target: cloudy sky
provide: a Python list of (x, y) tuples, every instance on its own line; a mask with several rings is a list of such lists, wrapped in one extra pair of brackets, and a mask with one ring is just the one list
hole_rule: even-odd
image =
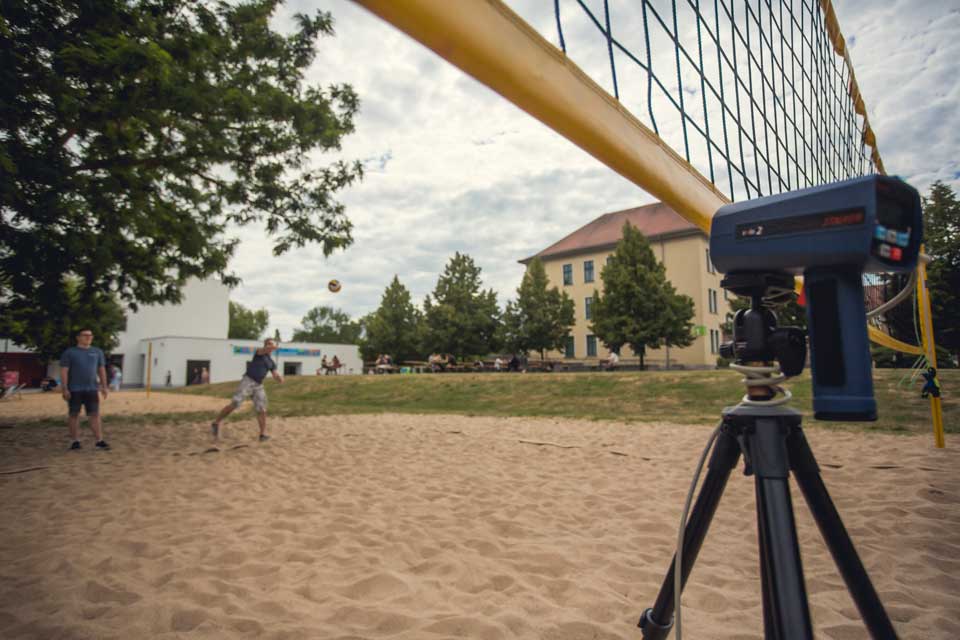
[[(276, 23), (281, 28), (294, 12), (331, 11), (336, 21), (336, 37), (320, 40), (317, 60), (309, 75), (310, 83), (350, 82), (363, 102), (354, 133), (345, 140), (341, 158), (363, 160), (366, 178), (340, 195), (354, 226), (354, 245), (326, 259), (318, 248), (306, 247), (275, 258), (262, 228), (250, 227), (235, 231), (242, 243), (230, 266), (244, 282), (232, 292), (232, 299), (248, 307), (269, 309), (272, 329), (276, 327), (287, 340), (309, 308), (329, 304), (358, 317), (377, 308), (385, 286), (397, 275), (419, 305), (454, 252), (468, 253), (482, 269), (484, 285), (497, 291), (502, 304), (514, 296), (524, 269), (517, 261), (542, 249), (601, 214), (653, 201), (648, 194), (436, 55), (349, 0), (288, 0)], [(938, 178), (960, 189), (960, 93), (955, 62), (960, 58), (960, 0), (833, 0), (888, 173), (902, 176), (923, 192)], [(602, 40), (580, 46), (576, 35), (586, 28), (572, 21), (564, 26), (569, 54), (600, 84), (611, 89)], [(558, 42), (551, 0), (508, 0), (508, 4), (553, 43)], [(340, 294), (328, 293), (325, 283), (335, 277), (344, 284)], [(623, 103), (629, 106), (629, 80), (620, 79)], [(577, 10), (571, 2), (562, 3), (562, 14), (575, 17)], [(628, 32), (628, 18), (620, 17), (613, 27)], [(677, 132), (666, 122), (665, 138)]]

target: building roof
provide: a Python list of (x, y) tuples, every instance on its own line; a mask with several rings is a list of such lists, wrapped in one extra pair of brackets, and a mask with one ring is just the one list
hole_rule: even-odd
[(685, 219), (664, 203), (654, 203), (648, 205), (604, 214), (550, 246), (536, 254), (519, 261), (525, 265), (534, 258), (552, 258), (600, 250), (614, 247), (621, 238), (624, 223), (629, 222), (651, 241), (675, 235), (685, 235), (702, 232), (696, 226)]

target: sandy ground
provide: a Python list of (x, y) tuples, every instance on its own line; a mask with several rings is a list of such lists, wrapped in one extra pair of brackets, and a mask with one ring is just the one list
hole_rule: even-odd
[[(639, 639), (638, 614), (653, 602), (672, 553), (682, 500), (709, 428), (551, 420), (385, 415), (273, 420), (273, 440), (258, 445), (252, 419), (229, 424), (219, 452), (209, 452), (204, 424), (111, 426), (112, 452), (94, 452), (89, 436), (81, 452), (67, 452), (65, 428), (13, 426), (0, 430), (0, 638), (264, 638), (279, 639), (440, 638)], [(902, 638), (957, 639), (960, 629), (960, 442), (935, 451), (929, 437), (866, 435), (813, 429), (808, 434), (831, 493)], [(762, 632), (752, 480), (734, 472), (684, 597), (685, 638), (728, 640), (760, 639)], [(800, 496), (794, 495), (816, 637), (836, 640), (868, 637)]]
[[(221, 398), (185, 395), (173, 395), (160, 392), (151, 393), (149, 397), (142, 391), (123, 391), (109, 393), (107, 399), (102, 401), (104, 414), (125, 415), (178, 412), (209, 411), (215, 413), (225, 405), (227, 401)], [(0, 423), (5, 421), (44, 418), (60, 416), (66, 419), (67, 405), (58, 389), (54, 392), (39, 393), (35, 392), (24, 393), (20, 399), (16, 398), (0, 402)]]

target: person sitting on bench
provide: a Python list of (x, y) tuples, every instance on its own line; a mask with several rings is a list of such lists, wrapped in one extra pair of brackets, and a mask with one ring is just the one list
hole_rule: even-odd
[(619, 363), (619, 354), (615, 351), (611, 351), (607, 359), (600, 364), (601, 369), (610, 371), (615, 370)]

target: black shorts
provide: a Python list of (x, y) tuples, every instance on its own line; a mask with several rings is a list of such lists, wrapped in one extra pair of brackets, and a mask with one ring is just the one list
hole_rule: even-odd
[(68, 401), (69, 413), (70, 417), (79, 415), (82, 405), (85, 409), (86, 416), (95, 416), (99, 414), (99, 395), (97, 391), (70, 391), (70, 397)]

